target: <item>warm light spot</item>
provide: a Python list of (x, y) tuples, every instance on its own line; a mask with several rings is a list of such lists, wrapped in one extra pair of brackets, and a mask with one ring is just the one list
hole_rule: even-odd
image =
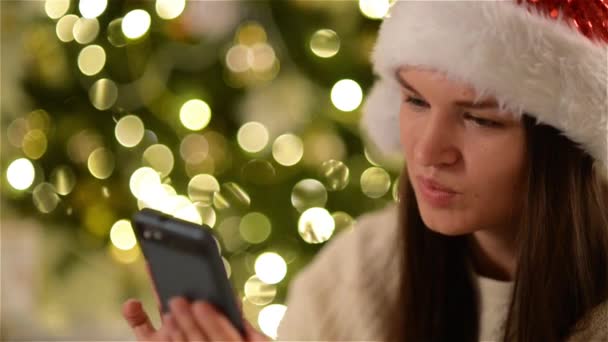
[(6, 174), (7, 179), (10, 185), (17, 190), (24, 190), (30, 187), (34, 180), (35, 174), (34, 166), (31, 161), (25, 158), (20, 158), (10, 163), (7, 169)]
[(327, 192), (323, 184), (317, 180), (313, 179), (303, 179), (296, 184), (292, 190), (291, 199), (292, 205), (300, 212), (312, 207), (324, 207), (327, 201)]
[(385, 17), (389, 10), (390, 6), (389, 0), (359, 0), (359, 8), (362, 14), (367, 17), (373, 19), (381, 19)]
[(156, 0), (155, 8), (157, 13), (160, 18), (167, 20), (173, 19), (178, 17), (183, 12), (185, 8), (186, 2), (185, 0)]
[(93, 151), (89, 156), (87, 162), (88, 168), (91, 174), (95, 177), (99, 179), (105, 179), (109, 177), (112, 173), (114, 169), (115, 165), (114, 159), (113, 155), (111, 151), (105, 148), (101, 147)]
[(340, 46), (340, 40), (337, 34), (333, 30), (327, 29), (322, 29), (315, 32), (312, 36), (310, 40), (310, 48), (313, 53), (318, 56), (322, 58), (328, 58), (332, 57), (338, 53)]
[(84, 18), (95, 18), (102, 14), (105, 10), (107, 6), (107, 0), (80, 0), (79, 4), (79, 8), (80, 12)]
[(101, 46), (97, 45), (90, 45), (83, 48), (79, 54), (77, 63), (80, 70), (83, 74), (88, 76), (92, 76), (100, 72), (103, 68), (105, 64), (106, 60), (106, 55), (105, 51)]
[(27, 132), (24, 137), (22, 143), (22, 149), (25, 155), (31, 159), (38, 159), (43, 156), (47, 149), (47, 140), (46, 136), (42, 130), (34, 129)]
[(49, 18), (53, 19), (57, 19), (63, 16), (68, 11), (70, 4), (70, 0), (46, 0), (45, 5), (45, 11)]
[(284, 134), (276, 138), (272, 147), (272, 154), (275, 160), (280, 164), (284, 166), (292, 166), (298, 163), (302, 158), (304, 152), (302, 139), (295, 135), (291, 134)]
[(145, 10), (137, 9), (129, 12), (125, 15), (122, 21), (121, 27), (123, 32), (126, 37), (132, 39), (136, 39), (142, 37), (149, 30), (151, 23), (151, 18), (149, 14)]
[(275, 285), (268, 284), (262, 281), (255, 275), (253, 275), (246, 281), (244, 287), (244, 291), (245, 295), (250, 302), (257, 305), (266, 305), (272, 302), (276, 295), (277, 290)]
[(96, 38), (98, 34), (100, 29), (98, 20), (96, 19), (79, 18), (74, 24), (72, 33), (74, 38), (78, 43), (83, 44), (87, 44), (91, 42)]
[(157, 171), (149, 167), (141, 167), (134, 172), (131, 176), (129, 185), (132, 193), (138, 199), (145, 201), (149, 198), (153, 198), (158, 197), (158, 194), (164, 192), (161, 185), (161, 180)]
[(321, 243), (327, 241), (332, 235), (335, 229), (335, 222), (332, 216), (326, 209), (316, 207), (308, 209), (302, 213), (298, 222), (298, 231), (303, 240), (312, 244)]
[(348, 79), (338, 81), (332, 88), (331, 93), (331, 101), (335, 107), (342, 111), (349, 112), (354, 110), (359, 107), (361, 103), (363, 95), (362, 90), (358, 83), (352, 80)]
[(242, 217), (239, 227), (240, 233), (243, 239), (248, 242), (254, 244), (260, 243), (266, 240), (269, 236), (271, 232), (271, 223), (267, 216), (261, 213), (255, 212), (250, 213)]
[(389, 174), (383, 169), (378, 167), (370, 167), (362, 173), (360, 181), (362, 192), (366, 195), (371, 198), (379, 198), (383, 196), (390, 189), (391, 181)]
[(110, 239), (114, 246), (122, 250), (127, 250), (131, 249), (135, 247), (137, 243), (136, 237), (132, 227), (130, 221), (125, 219), (121, 219), (115, 223), (111, 228), (110, 233)]
[(260, 151), (264, 149), (268, 143), (269, 139), (269, 134), (267, 128), (262, 124), (258, 122), (249, 122), (240, 127), (237, 133), (237, 140), (241, 148), (246, 151), (251, 153), (255, 153)]
[(35, 206), (40, 212), (45, 213), (49, 213), (53, 211), (57, 206), (60, 200), (53, 185), (49, 183), (44, 182), (37, 185), (34, 189), (32, 194), (32, 198)]
[(118, 97), (118, 89), (116, 85), (111, 79), (104, 78), (95, 82), (91, 87), (89, 91), (89, 97), (93, 106), (99, 110), (106, 110), (112, 107), (116, 101)]
[(118, 142), (122, 145), (126, 147), (133, 147), (139, 144), (143, 140), (145, 130), (143, 121), (139, 117), (135, 115), (126, 115), (120, 119), (117, 123), (115, 127), (115, 136)]
[(259, 279), (268, 284), (276, 284), (280, 282), (285, 277), (287, 270), (287, 266), (283, 258), (279, 255), (273, 252), (266, 252), (258, 256), (255, 262), (255, 272)]
[(275, 339), (277, 338), (277, 331), (280, 323), (284, 316), (287, 309), (286, 305), (278, 304), (272, 304), (263, 308), (260, 312), (258, 316), (258, 323), (263, 333), (272, 338)]
[(142, 161), (145, 166), (149, 166), (153, 168), (160, 173), (161, 177), (165, 177), (170, 174), (174, 166), (174, 157), (172, 152), (167, 145), (160, 144), (155, 144), (150, 146), (145, 150), (143, 154)]
[(180, 110), (180, 120), (183, 125), (188, 129), (195, 131), (200, 130), (206, 127), (210, 121), (211, 117), (211, 110), (208, 104), (201, 100), (197, 99), (193, 99), (188, 101), (183, 104)]
[(69, 42), (74, 40), (73, 29), (76, 22), (79, 18), (75, 15), (71, 14), (62, 17), (56, 24), (56, 33), (58, 38), (63, 42)]

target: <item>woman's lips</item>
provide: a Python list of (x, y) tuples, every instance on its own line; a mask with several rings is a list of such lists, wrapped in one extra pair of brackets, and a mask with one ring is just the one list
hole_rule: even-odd
[(418, 182), (420, 190), (422, 194), (426, 201), (435, 206), (445, 206), (450, 204), (450, 203), (459, 193), (452, 191), (448, 191), (437, 188), (433, 182), (428, 181), (423, 178), (419, 178)]

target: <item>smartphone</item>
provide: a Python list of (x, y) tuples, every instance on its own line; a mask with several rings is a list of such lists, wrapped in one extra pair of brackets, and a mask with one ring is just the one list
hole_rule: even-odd
[(175, 296), (184, 296), (188, 301), (201, 300), (210, 302), (231, 321), (235, 328), (245, 337), (245, 330), (241, 315), (236, 303), (235, 295), (229, 281), (215, 240), (210, 227), (206, 225), (200, 225), (173, 217), (164, 213), (148, 208), (144, 208), (136, 213), (132, 219), (135, 234), (144, 256), (163, 313), (170, 311), (168, 301)]

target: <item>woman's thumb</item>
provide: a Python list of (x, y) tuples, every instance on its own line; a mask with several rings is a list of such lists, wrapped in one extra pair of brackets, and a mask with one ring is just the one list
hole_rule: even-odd
[(140, 301), (133, 299), (129, 299), (123, 304), (122, 309), (122, 314), (125, 319), (129, 325), (132, 329), (138, 341), (149, 340), (152, 335), (157, 331), (153, 326), (148, 316), (144, 310)]

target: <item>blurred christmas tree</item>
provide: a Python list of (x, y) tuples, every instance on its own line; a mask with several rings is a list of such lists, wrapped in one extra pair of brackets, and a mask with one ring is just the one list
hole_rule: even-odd
[[(41, 13), (2, 24), (22, 31), (23, 51), (19, 63), (26, 64), (19, 78), (25, 101), (5, 99), (2, 108), (3, 201), (22, 216), (35, 216), (53, 227), (47, 234), (57, 234), (57, 228), (70, 239), (62, 254), (52, 259), (48, 272), (59, 279), (69, 276), (81, 261), (77, 256), (103, 253), (121, 271), (123, 299), (147, 291), (142, 259), (128, 219), (140, 208), (151, 207), (194, 222), (207, 224), (215, 230), (234, 289), (244, 298), (245, 312), (253, 323), (268, 304), (283, 304), (289, 281), (333, 235), (352, 228), (356, 216), (395, 201), (400, 161), (387, 160), (361, 141), (358, 125), (364, 93), (374, 80), (368, 60), (380, 20), (388, 10), (389, 0), (331, 1), (206, 1), (160, 0), (153, 1), (51, 0), (35, 2)], [(3, 4), (3, 10), (18, 14), (21, 3)], [(3, 57), (3, 74), (8, 68)], [(260, 327), (272, 335), (272, 328)]]

